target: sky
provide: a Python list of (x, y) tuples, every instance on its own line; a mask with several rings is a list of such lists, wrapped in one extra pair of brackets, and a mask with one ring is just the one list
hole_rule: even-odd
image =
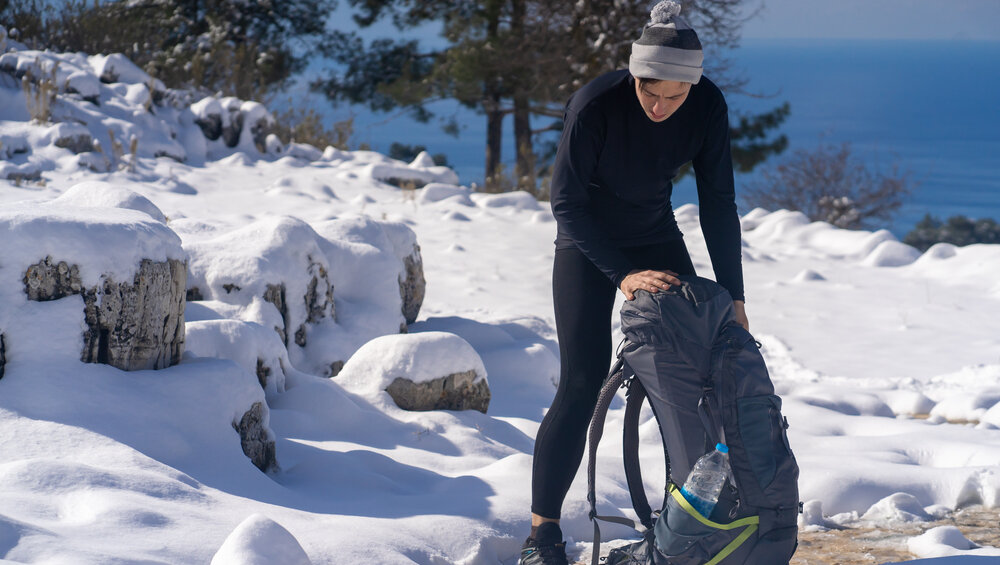
[(761, 13), (745, 25), (743, 36), (748, 39), (775, 38), (839, 38), (894, 39), (943, 39), (1000, 40), (1000, 0), (953, 0), (949, 2), (934, 0), (841, 0), (834, 2), (827, 0), (765, 0)]

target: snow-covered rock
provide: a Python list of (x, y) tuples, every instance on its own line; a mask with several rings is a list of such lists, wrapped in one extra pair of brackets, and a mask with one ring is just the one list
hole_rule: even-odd
[(417, 199), (422, 204), (430, 204), (438, 202), (451, 202), (465, 206), (475, 206), (470, 197), (471, 192), (468, 188), (452, 185), (440, 183), (429, 183), (422, 188)]
[(517, 210), (540, 210), (541, 206), (536, 198), (528, 192), (522, 191), (516, 191), (512, 192), (495, 194), (476, 194), (473, 199), (478, 204), (487, 208), (498, 208), (507, 207)]
[(975, 556), (979, 555), (988, 556), (1000, 556), (1000, 549), (989, 547), (981, 547), (965, 537), (956, 526), (940, 526), (930, 529), (921, 535), (907, 540), (907, 547), (911, 553), (921, 558), (933, 558), (963, 555)]
[(256, 323), (221, 317), (217, 319), (186, 321), (186, 350), (197, 356), (230, 359), (248, 371), (256, 374), (261, 387), (270, 394), (282, 393), (285, 389), (285, 369), (291, 366), (285, 347), (278, 335), (271, 329)]
[(157, 90), (165, 90), (163, 84), (157, 79), (153, 79), (145, 72), (124, 55), (119, 53), (107, 55), (94, 55), (89, 58), (89, 62), (95, 73), (103, 83), (121, 83), (142, 85), (155, 84)]
[(459, 336), (445, 332), (426, 332), (426, 333), (385, 336), (372, 340), (357, 351), (345, 365), (336, 381), (349, 390), (377, 400), (384, 392), (401, 408), (412, 411), (473, 409), (485, 413), (489, 407), (490, 395), (485, 366), (474, 348)]
[(129, 209), (139, 211), (147, 214), (155, 220), (166, 223), (166, 217), (160, 209), (147, 198), (131, 190), (102, 181), (86, 181), (73, 186), (51, 202), (57, 205), (85, 207), (99, 207)]
[(107, 208), (79, 208), (52, 204), (36, 205), (12, 206), (0, 212), (0, 229), (17, 245), (6, 245), (0, 252), (0, 270), (14, 273), (22, 282), (20, 298), (9, 288), (0, 290), (15, 308), (26, 301), (51, 301), (77, 295), (82, 297), (83, 320), (81, 361), (109, 364), (124, 370), (161, 369), (179, 362), (184, 349), (183, 313), (186, 272), (183, 252), (178, 236), (163, 224), (140, 212)]
[[(191, 257), (189, 286), (196, 288), (203, 297), (249, 306), (256, 297), (272, 304), (281, 318), (281, 324), (274, 327), (286, 345), (293, 342), (303, 348), (307, 343), (307, 323), (316, 323), (325, 318), (336, 319), (332, 285), (329, 278), (330, 264), (320, 246), (318, 234), (305, 222), (289, 217), (262, 220), (212, 239), (191, 244), (187, 247)], [(262, 323), (266, 320), (252, 320)]]
[(94, 147), (94, 141), (88, 129), (81, 124), (71, 123), (60, 123), (53, 126), (50, 130), (50, 134), (53, 144), (57, 147), (65, 148), (77, 154), (93, 151)]
[(240, 523), (226, 539), (211, 561), (211, 565), (311, 565), (311, 561), (294, 536), (279, 524), (261, 514), (253, 514)]
[(862, 260), (862, 264), (870, 266), (883, 267), (895, 267), (907, 265), (914, 262), (921, 254), (918, 250), (913, 247), (898, 241), (887, 240), (882, 242), (876, 247)]
[(923, 506), (916, 497), (907, 493), (896, 493), (881, 500), (870, 507), (866, 513), (862, 515), (860, 519), (889, 524), (903, 522), (920, 522), (932, 520), (931, 516), (925, 511)]
[(300, 143), (290, 143), (286, 149), (285, 153), (289, 156), (308, 161), (315, 161), (319, 160), (323, 157), (323, 153), (318, 149), (311, 145)]
[(431, 160), (431, 166), (427, 166), (426, 160), (417, 159), (412, 165), (392, 160), (372, 163), (364, 167), (362, 174), (369, 178), (402, 188), (421, 188), (430, 183), (439, 183), (457, 185), (459, 181), (458, 176), (450, 168), (441, 166), (434, 166)]

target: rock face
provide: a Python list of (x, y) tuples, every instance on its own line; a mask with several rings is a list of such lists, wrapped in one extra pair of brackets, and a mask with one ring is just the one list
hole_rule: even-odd
[(239, 422), (234, 422), (233, 426), (240, 435), (242, 449), (245, 455), (262, 471), (267, 472), (277, 467), (275, 452), (275, 441), (270, 437), (264, 424), (264, 407), (261, 402), (257, 402), (244, 414)]
[(75, 294), (83, 295), (86, 326), (81, 361), (108, 364), (123, 370), (161, 369), (178, 363), (184, 351), (184, 319), (186, 263), (174, 259), (164, 262), (142, 261), (132, 282), (117, 282), (105, 275), (97, 286), (85, 290), (81, 284), (78, 266), (46, 258), (27, 269), (24, 277), (25, 291), (29, 299), (40, 301), (54, 300)]
[(479, 379), (475, 371), (470, 370), (419, 383), (414, 383), (403, 378), (397, 378), (385, 389), (401, 409), (414, 411), (445, 410), (464, 410), (473, 409), (486, 414), (492, 394), (485, 379)]
[(404, 273), (400, 278), (400, 293), (402, 300), (402, 312), (407, 324), (411, 324), (416, 321), (425, 295), (426, 287), (426, 281), (424, 275), (419, 245), (414, 243), (412, 254), (403, 258), (404, 268)]

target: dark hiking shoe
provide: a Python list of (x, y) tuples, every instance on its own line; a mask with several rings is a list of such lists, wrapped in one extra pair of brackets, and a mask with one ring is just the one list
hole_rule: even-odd
[(547, 522), (538, 527), (534, 538), (528, 537), (522, 548), (518, 565), (568, 565), (562, 533), (559, 525), (553, 522)]

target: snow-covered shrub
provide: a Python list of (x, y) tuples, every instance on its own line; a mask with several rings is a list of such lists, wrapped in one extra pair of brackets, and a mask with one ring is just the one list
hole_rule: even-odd
[(764, 170), (760, 178), (748, 184), (742, 191), (744, 201), (749, 208), (761, 207), (772, 210), (783, 209), (801, 211), (814, 221), (824, 221), (841, 228), (859, 229), (875, 221), (887, 221), (898, 210), (911, 190), (909, 175), (894, 168), (889, 172), (874, 171), (851, 155), (850, 144), (845, 143), (839, 146), (822, 145), (812, 150), (799, 150), (780, 163)]

